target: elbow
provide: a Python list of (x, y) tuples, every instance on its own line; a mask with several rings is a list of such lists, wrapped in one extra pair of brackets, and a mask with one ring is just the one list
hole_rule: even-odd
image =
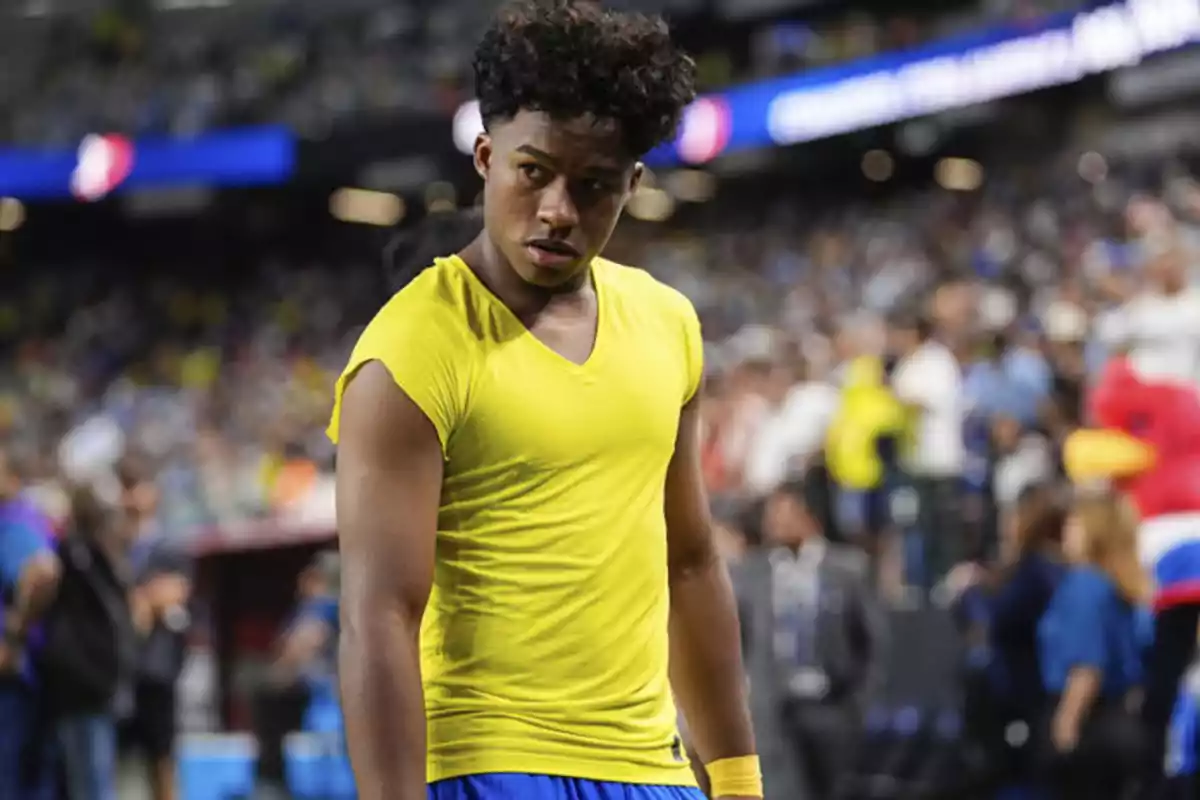
[(38, 602), (44, 604), (53, 598), (57, 591), (61, 575), (61, 564), (57, 556), (49, 552), (45, 552), (33, 557), (23, 568), (21, 579), (27, 585), (31, 595)]
[(723, 569), (723, 562), (711, 536), (699, 537), (703, 540), (695, 545), (671, 553), (668, 564), (668, 578), (671, 583), (687, 580), (699, 576), (711, 574), (715, 570)]
[(393, 598), (376, 600), (369, 597), (357, 598), (348, 595), (343, 601), (339, 609), (340, 639), (341, 648), (362, 654), (377, 646), (386, 647), (398, 642), (410, 641), (414, 643), (418, 642), (425, 602), (403, 602)]

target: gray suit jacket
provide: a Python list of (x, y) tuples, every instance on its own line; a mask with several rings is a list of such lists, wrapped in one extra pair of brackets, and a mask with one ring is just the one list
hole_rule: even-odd
[[(850, 703), (862, 711), (869, 697), (882, 686), (885, 650), (885, 624), (869, 585), (866, 558), (858, 549), (830, 543), (819, 567), (820, 603), (816, 621), (815, 656), (839, 702)], [(782, 707), (789, 694), (790, 666), (778, 663), (774, 647), (775, 611), (773, 603), (774, 574), (768, 550), (750, 552), (741, 562), (730, 566), (738, 601), (745, 663), (750, 685), (750, 703), (766, 785), (767, 800), (795, 800), (803, 797), (803, 780), (795, 768), (795, 754), (784, 731)]]

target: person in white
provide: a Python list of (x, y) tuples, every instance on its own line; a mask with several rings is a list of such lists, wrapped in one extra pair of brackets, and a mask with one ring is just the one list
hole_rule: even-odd
[(1095, 335), (1112, 352), (1127, 352), (1134, 366), (1147, 378), (1168, 378), (1200, 385), (1200, 289), (1190, 285), (1188, 279), (1189, 255), (1177, 234), (1165, 232), (1143, 241), (1147, 259), (1143, 268), (1144, 288), (1117, 309), (1096, 318)]
[(924, 562), (920, 577), (925, 588), (932, 588), (969, 551), (961, 518), (962, 479), (966, 461), (964, 438), (965, 399), (961, 369), (955, 354), (934, 336), (932, 323), (922, 318), (897, 319), (893, 329), (899, 360), (892, 378), (892, 387), (896, 396), (915, 417), (913, 440), (907, 452), (901, 454), (901, 467), (915, 493), (917, 502), (915, 535), (922, 537)]
[(744, 476), (745, 488), (750, 495), (764, 496), (773, 491), (787, 479), (802, 474), (813, 456), (820, 451), (840, 401), (838, 390), (824, 378), (822, 367), (807, 359), (798, 369), (797, 382), (788, 391), (781, 403), (760, 424), (753, 443), (747, 454)]

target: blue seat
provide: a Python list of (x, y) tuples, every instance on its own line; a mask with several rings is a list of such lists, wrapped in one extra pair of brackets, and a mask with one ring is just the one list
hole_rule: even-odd
[(180, 795), (183, 800), (228, 800), (228, 798), (250, 796), (254, 786), (254, 746), (250, 737), (230, 734), (205, 736), (185, 736), (180, 743), (177, 771)]
[(333, 681), (314, 683), (312, 699), (303, 719), (303, 735), (290, 739), (285, 750), (285, 766), (290, 790), (297, 798), (320, 798), (324, 800), (336, 800), (356, 797), (353, 775), (345, 746), (343, 718)]

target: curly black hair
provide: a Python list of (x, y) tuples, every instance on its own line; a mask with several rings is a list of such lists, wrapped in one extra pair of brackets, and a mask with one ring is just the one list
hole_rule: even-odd
[(628, 154), (636, 158), (674, 136), (683, 110), (695, 97), (695, 62), (673, 43), (667, 24), (660, 16), (602, 10), (598, 3), (578, 0), (523, 0), (503, 6), (479, 43), (473, 62), (476, 93), (485, 127), (498, 120), (512, 119), (521, 110), (537, 110), (563, 120), (586, 116), (617, 121)]

